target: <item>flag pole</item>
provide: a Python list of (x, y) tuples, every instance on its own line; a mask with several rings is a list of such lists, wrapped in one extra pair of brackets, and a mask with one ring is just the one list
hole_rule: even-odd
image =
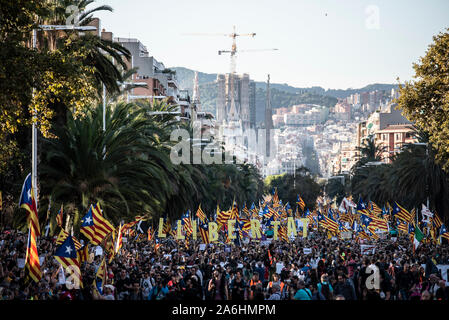
[[(38, 202), (37, 183), (37, 130), (36, 123), (37, 121), (36, 110), (34, 109), (33, 121), (32, 126), (32, 187), (34, 195), (36, 206), (36, 211), (38, 211), (38, 206), (39, 200)], [(32, 39), (32, 45), (33, 49), (37, 49), (37, 30), (33, 28)], [(33, 89), (33, 97), (34, 95), (34, 87)]]

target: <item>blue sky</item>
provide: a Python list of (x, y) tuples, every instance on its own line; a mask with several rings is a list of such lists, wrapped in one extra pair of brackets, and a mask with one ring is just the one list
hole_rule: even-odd
[(338, 89), (359, 88), (371, 83), (396, 83), (396, 78), (400, 77), (401, 81), (410, 80), (414, 74), (412, 66), (425, 52), (433, 36), (449, 27), (449, 0), (428, 0), (424, 1), (406, 0), (357, 0), (225, 0), (221, 1), (213, 0), (98, 0), (96, 4), (109, 4), (114, 8), (114, 12), (99, 13), (103, 28), (114, 33), (115, 37), (136, 37), (148, 48), (149, 52), (168, 67), (181, 66), (208, 73), (220, 73), (229, 72), (229, 55), (218, 55), (218, 50), (230, 50), (232, 39), (222, 36), (191, 36), (184, 33), (231, 33), (234, 24), (238, 33), (256, 33), (255, 38), (241, 37), (237, 40), (237, 49), (255, 49), (278, 48), (278, 51), (240, 53), (237, 58), (237, 73), (250, 73), (252, 80), (265, 81), (268, 73), (274, 83), (284, 83), (299, 87), (319, 86)]

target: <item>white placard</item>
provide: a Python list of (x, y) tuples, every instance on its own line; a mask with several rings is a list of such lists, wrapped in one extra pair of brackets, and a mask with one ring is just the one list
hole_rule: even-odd
[(445, 280), (447, 286), (448, 284), (449, 286), (449, 274), (448, 269), (449, 271), (449, 265), (437, 265), (437, 268), (441, 271), (442, 279)]
[(65, 274), (62, 266), (60, 265), (59, 271), (58, 274), (58, 284), (65, 284), (66, 282)]
[(164, 258), (166, 258), (171, 259), (172, 255), (170, 254), (164, 254)]
[(280, 274), (283, 268), (284, 268), (284, 264), (282, 263), (276, 263), (276, 273)]
[(17, 262), (18, 268), (22, 269), (23, 267), (24, 269), (25, 263), (25, 259), (19, 258), (18, 257)]
[(103, 250), (100, 246), (96, 246), (98, 247), (95, 247), (95, 256), (102, 256), (103, 254)]
[(204, 251), (206, 248), (206, 244), (200, 244), (199, 246), (199, 250), (202, 251)]
[(237, 268), (243, 268), (243, 264), (239, 263), (237, 266)]
[(334, 236), (330, 239), (333, 241), (337, 241), (337, 237), (334, 237)]
[(345, 231), (340, 233), (342, 239), (352, 239), (352, 232), (350, 231)]
[(128, 241), (127, 237), (122, 237), (122, 241), (123, 243), (127, 243)]
[(39, 262), (41, 266), (43, 265), (45, 258), (45, 256), (39, 256)]
[(311, 254), (312, 253), (312, 249), (310, 248), (303, 248), (303, 253), (306, 254)]
[(361, 250), (361, 254), (365, 255), (370, 254), (374, 254), (375, 252), (375, 250), (376, 246), (374, 245), (360, 245)]

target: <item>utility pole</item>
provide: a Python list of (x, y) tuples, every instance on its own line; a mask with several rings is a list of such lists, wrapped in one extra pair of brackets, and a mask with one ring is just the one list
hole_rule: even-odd
[[(37, 148), (38, 150), (37, 141), (38, 137), (37, 126), (36, 124), (38, 120), (36, 110), (34, 110), (32, 129), (32, 175), (31, 173), (32, 181), (32, 186), (35, 198), (36, 205), (36, 209), (38, 209), (39, 197), (37, 185), (38, 168), (37, 159)], [(39, 29), (47, 31), (66, 30), (76, 30), (83, 31), (88, 30), (90, 31), (98, 29), (93, 26), (85, 26), (79, 27), (71, 25), (39, 25)], [(37, 50), (37, 29), (33, 29), (32, 34), (32, 48)], [(33, 87), (33, 97), (34, 95), (34, 89)]]

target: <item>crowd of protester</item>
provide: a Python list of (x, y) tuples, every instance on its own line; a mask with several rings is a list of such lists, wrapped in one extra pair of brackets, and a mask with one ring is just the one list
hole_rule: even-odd
[[(253, 241), (237, 245), (216, 244), (200, 247), (200, 241), (190, 241), (189, 247), (170, 239), (162, 240), (157, 251), (153, 242), (128, 240), (107, 265), (107, 282), (102, 284), (103, 292), (99, 293), (94, 282), (96, 273), (103, 259), (101, 255), (95, 256), (95, 247), (90, 248), (90, 262), (82, 263), (81, 270), (83, 287), (79, 289), (68, 289), (61, 277), (61, 265), (53, 258), (56, 237), (40, 237), (38, 241), (38, 251), (43, 260), (41, 266), (42, 278), (38, 284), (28, 278), (26, 269), (18, 265), (18, 260), (25, 258), (27, 234), (12, 230), (3, 230), (0, 235), (0, 300), (181, 300), (185, 301), (204, 300), (251, 300), (255, 301), (270, 300), (449, 300), (449, 290), (441, 272), (436, 266), (440, 264), (449, 264), (449, 245), (422, 244), (415, 252), (409, 237), (371, 241), (376, 245), (375, 253), (362, 255), (358, 241), (329, 239), (325, 233), (310, 232), (307, 240), (299, 237), (290, 242), (272, 241), (269, 245)], [(311, 248), (311, 254), (304, 254), (304, 248)]]

